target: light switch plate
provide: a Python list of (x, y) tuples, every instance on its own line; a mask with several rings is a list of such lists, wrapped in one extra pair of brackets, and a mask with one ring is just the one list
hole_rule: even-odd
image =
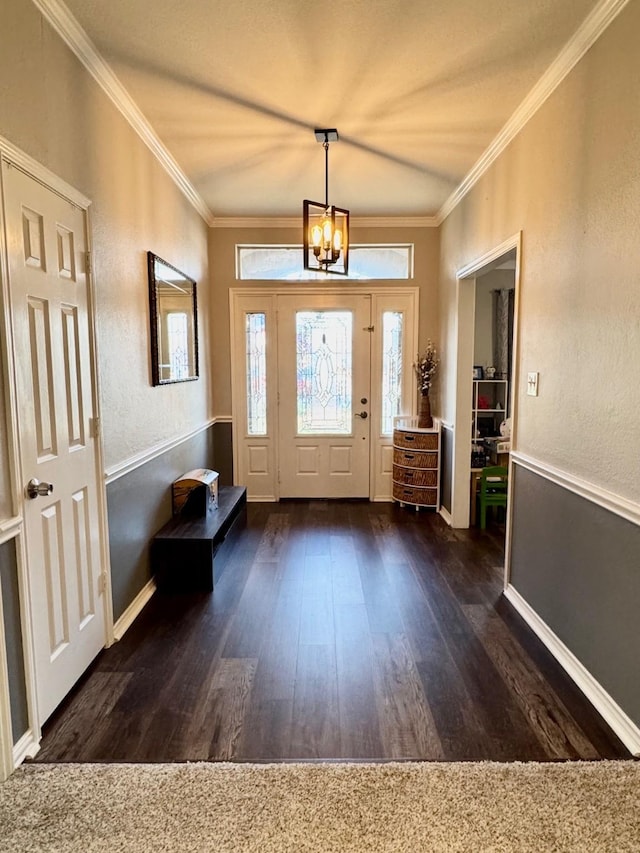
[(531, 396), (538, 396), (538, 388), (539, 372), (528, 372), (527, 377), (527, 394)]

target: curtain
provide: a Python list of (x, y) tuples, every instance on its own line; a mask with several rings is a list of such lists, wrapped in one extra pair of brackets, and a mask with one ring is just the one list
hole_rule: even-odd
[(496, 378), (510, 379), (512, 371), (513, 340), (514, 304), (514, 289), (501, 289), (492, 291), (493, 337), (493, 364), (496, 369)]

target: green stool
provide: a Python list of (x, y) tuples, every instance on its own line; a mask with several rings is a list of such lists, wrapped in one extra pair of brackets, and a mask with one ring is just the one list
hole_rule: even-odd
[(480, 480), (480, 488), (478, 496), (480, 511), (480, 528), (484, 530), (486, 527), (486, 515), (487, 507), (506, 507), (507, 503), (508, 483), (508, 468), (501, 466), (495, 466), (493, 467), (487, 467), (482, 470)]

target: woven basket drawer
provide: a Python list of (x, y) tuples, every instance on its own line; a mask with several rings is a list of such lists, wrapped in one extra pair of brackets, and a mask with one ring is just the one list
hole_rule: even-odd
[(393, 482), (393, 498), (403, 503), (416, 504), (426, 506), (435, 506), (437, 502), (437, 488), (423, 488), (408, 486)]
[(438, 450), (438, 433), (429, 433), (409, 432), (401, 430), (394, 430), (393, 442), (395, 446), (424, 450)]
[(393, 455), (393, 464), (413, 468), (428, 468), (437, 469), (438, 465), (438, 454), (421, 451), (413, 452), (396, 448), (394, 448)]
[(424, 487), (436, 487), (438, 473), (436, 469), (407, 468), (401, 466), (393, 465), (393, 481), (405, 485)]

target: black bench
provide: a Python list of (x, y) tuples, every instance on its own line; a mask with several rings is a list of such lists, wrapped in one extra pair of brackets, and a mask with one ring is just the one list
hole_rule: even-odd
[(151, 566), (158, 589), (163, 592), (213, 591), (214, 582), (220, 575), (229, 552), (239, 533), (246, 524), (246, 488), (238, 486), (219, 488), (218, 509), (210, 511), (205, 517), (185, 517), (176, 515), (158, 531), (151, 542)]

